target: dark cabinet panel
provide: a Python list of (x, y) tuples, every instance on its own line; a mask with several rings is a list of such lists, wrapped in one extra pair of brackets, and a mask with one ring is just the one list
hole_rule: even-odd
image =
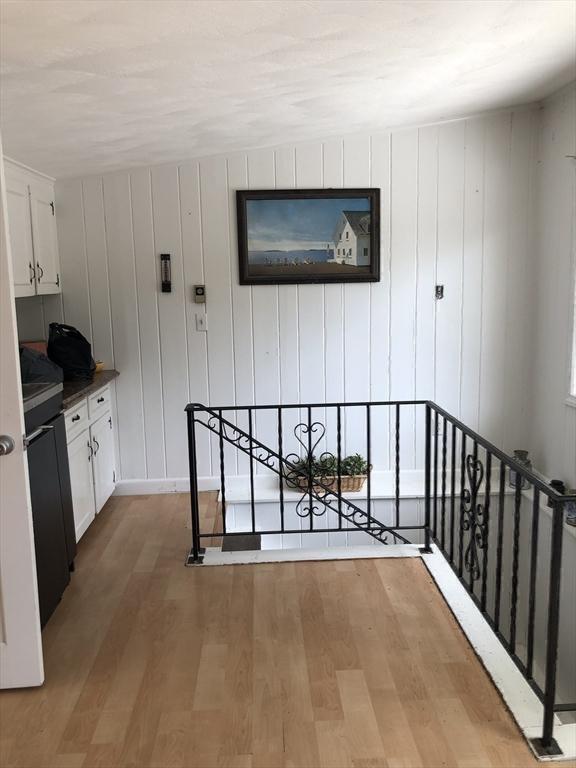
[(49, 427), (30, 443), (27, 450), (30, 480), (31, 499), (35, 541), (41, 624), (44, 625), (55, 609), (70, 579), (70, 562), (66, 542), (63, 502), (60, 478), (57, 443), (57, 430)]

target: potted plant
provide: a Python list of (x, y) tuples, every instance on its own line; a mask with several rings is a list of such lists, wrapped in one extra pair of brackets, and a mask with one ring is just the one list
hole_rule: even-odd
[[(307, 490), (309, 486), (309, 478), (312, 474), (313, 490), (318, 493), (322, 493), (327, 488), (334, 490), (338, 490), (338, 459), (331, 454), (323, 454), (317, 458), (313, 454), (310, 460), (303, 458), (291, 462), (294, 469), (285, 474), (286, 484), (291, 487), (296, 487), (303, 491)], [(340, 463), (340, 487), (343, 492), (356, 492), (362, 490), (369, 470), (366, 460), (359, 454), (353, 454), (342, 459)], [(315, 480), (318, 485), (313, 485)]]

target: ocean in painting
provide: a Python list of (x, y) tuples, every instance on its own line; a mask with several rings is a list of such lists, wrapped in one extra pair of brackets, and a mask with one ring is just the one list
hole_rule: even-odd
[(307, 249), (305, 250), (277, 250), (249, 251), (249, 263), (253, 265), (281, 265), (313, 263), (322, 263), (326, 262), (333, 257), (333, 249)]

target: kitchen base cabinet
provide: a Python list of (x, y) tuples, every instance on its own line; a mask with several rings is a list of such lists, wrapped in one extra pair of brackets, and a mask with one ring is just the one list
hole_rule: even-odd
[(90, 431), (93, 450), (92, 466), (94, 479), (94, 491), (96, 510), (98, 514), (115, 489), (115, 464), (114, 447), (111, 415), (109, 413), (97, 421), (90, 427)]
[(66, 412), (66, 425), (68, 440), (68, 452), (76, 533), (76, 540), (79, 540), (114, 491), (115, 487), (115, 460), (113, 422), (110, 407), (110, 394), (108, 386), (82, 401)]
[(76, 537), (77, 542), (95, 518), (96, 511), (94, 493), (92, 462), (92, 450), (89, 438), (89, 430), (86, 430), (68, 444), (68, 456)]

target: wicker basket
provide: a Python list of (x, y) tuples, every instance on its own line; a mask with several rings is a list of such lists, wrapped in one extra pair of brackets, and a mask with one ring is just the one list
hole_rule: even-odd
[[(342, 475), (340, 487), (342, 492), (357, 492), (362, 490), (367, 477), (364, 473), (363, 475)], [(337, 476), (326, 476), (323, 480), (323, 484), (333, 492), (338, 492), (338, 480)], [(293, 481), (287, 482), (287, 485), (298, 488), (303, 491), (308, 490), (308, 478), (304, 477), (300, 477)], [(313, 485), (313, 492), (321, 494), (326, 489), (319, 485)]]

